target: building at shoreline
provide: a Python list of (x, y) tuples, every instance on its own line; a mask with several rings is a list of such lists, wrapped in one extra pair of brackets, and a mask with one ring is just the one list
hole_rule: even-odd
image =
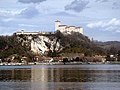
[(62, 25), (60, 21), (56, 20), (58, 21), (55, 21), (55, 31), (57, 31), (57, 30), (61, 32), (62, 33), (67, 34), (71, 34), (73, 32), (77, 32), (83, 34), (83, 28), (82, 27), (70, 26), (66, 25)]

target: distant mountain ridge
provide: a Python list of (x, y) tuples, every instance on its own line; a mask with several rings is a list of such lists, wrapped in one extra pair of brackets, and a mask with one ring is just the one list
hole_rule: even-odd
[(120, 41), (111, 41), (103, 42), (95, 41), (94, 43), (100, 46), (100, 47), (108, 50), (112, 47), (117, 48), (115, 49), (120, 50)]

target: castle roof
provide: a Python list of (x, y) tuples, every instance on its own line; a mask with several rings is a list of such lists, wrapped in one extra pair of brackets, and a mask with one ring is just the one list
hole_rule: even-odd
[(76, 27), (74, 26), (68, 26), (71, 27)]
[(66, 25), (59, 25), (59, 27), (64, 27), (68, 25)]
[(58, 20), (54, 21), (57, 22), (61, 22)]
[(80, 27), (75, 27), (78, 28), (82, 28)]

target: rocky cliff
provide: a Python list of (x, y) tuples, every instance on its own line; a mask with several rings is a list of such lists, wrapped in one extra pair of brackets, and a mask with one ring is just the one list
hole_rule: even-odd
[(17, 38), (20, 43), (21, 41), (21, 44), (27, 46), (25, 47), (29, 47), (31, 51), (37, 54), (45, 54), (50, 51), (55, 52), (53, 51), (60, 52), (61, 51), (63, 47), (60, 45), (60, 40), (54, 35), (56, 34), (39, 34), (41, 35), (37, 34), (39, 35), (17, 35)]
[(65, 57), (66, 53), (71, 53), (73, 54), (76, 53), (80, 53), (86, 55), (93, 56), (91, 55), (101, 54), (105, 54), (103, 49), (102, 49), (96, 45), (92, 42), (90, 40), (87, 36), (81, 35), (83, 34), (73, 32), (73, 33), (69, 35), (65, 35), (58, 31), (57, 32), (50, 34), (51, 33), (47, 34), (23, 34), (17, 35), (15, 34), (11, 36), (0, 36), (0, 58), (6, 58), (12, 55), (16, 54), (21, 57), (25, 56), (30, 58), (30, 61), (32, 57), (37, 54), (38, 55), (54, 57), (55, 56), (64, 55)]

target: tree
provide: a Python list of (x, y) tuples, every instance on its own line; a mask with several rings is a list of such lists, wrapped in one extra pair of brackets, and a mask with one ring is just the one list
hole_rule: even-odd
[(64, 63), (69, 62), (68, 59), (69, 58), (63, 58), (63, 63), (66, 64)]
[(110, 53), (110, 54), (114, 55), (118, 52), (117, 51), (115, 47), (111, 47), (109, 51)]
[(109, 54), (108, 56), (107, 54), (106, 59), (106, 61), (112, 61), (109, 59), (111, 59)]
[(117, 58), (119, 62), (120, 60), (120, 49), (117, 53), (118, 58)]

